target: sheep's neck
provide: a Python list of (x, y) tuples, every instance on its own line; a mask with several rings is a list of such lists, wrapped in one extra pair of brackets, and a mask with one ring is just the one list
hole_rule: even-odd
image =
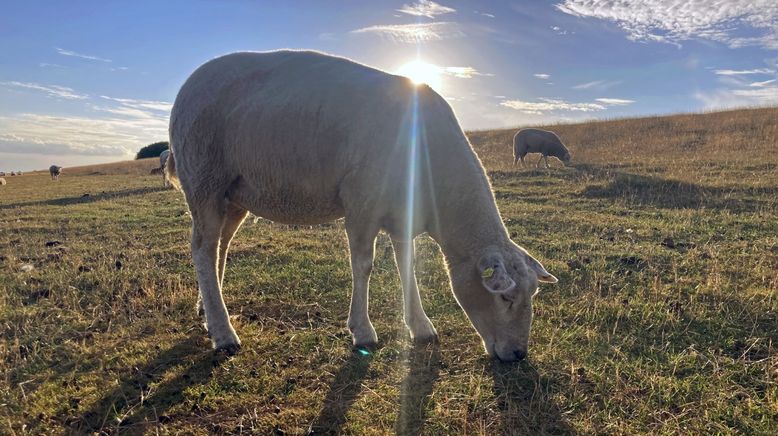
[(468, 143), (462, 138), (465, 142), (462, 146), (436, 150), (431, 148), (430, 153), (434, 199), (434, 204), (429, 208), (431, 216), (427, 217), (429, 233), (438, 243), (449, 262), (461, 261), (477, 255), (484, 246), (501, 245), (508, 240), (508, 235), (499, 213), (484, 170)]

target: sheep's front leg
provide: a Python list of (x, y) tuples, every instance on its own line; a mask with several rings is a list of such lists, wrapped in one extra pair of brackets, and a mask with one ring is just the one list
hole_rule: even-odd
[(415, 342), (434, 342), (437, 338), (437, 333), (433, 325), (427, 316), (423, 308), (418, 289), (414, 269), (414, 249), (413, 240), (409, 241), (402, 241), (398, 239), (392, 238), (392, 243), (394, 248), (397, 267), (401, 278), (403, 293), (404, 321), (410, 331), (411, 337)]
[(544, 156), (542, 154), (536, 164), (536, 168), (539, 168), (541, 162)]
[(548, 162), (547, 157), (545, 154), (543, 157), (545, 165), (546, 170), (547, 169), (551, 167), (550, 166)]
[(353, 345), (358, 346), (371, 346), (377, 344), (377, 335), (368, 315), (369, 280), (373, 265), (374, 243), (378, 230), (369, 228), (357, 220), (353, 222), (346, 221), (346, 229), (349, 243), (353, 285), (350, 309), (347, 324), (353, 338)]

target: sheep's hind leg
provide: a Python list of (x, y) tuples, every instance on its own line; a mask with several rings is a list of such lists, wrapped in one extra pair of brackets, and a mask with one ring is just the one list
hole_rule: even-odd
[(413, 341), (422, 343), (433, 342), (437, 339), (437, 333), (433, 325), (427, 316), (423, 308), (418, 289), (414, 269), (414, 247), (413, 240), (409, 241), (402, 241), (398, 239), (392, 238), (392, 242), (394, 249), (396, 262), (402, 283), (403, 295), (404, 321), (410, 332)]
[[(233, 204), (228, 204), (226, 209), (224, 222), (220, 234), (220, 238), (218, 260), (218, 271), (219, 285), (223, 290), (223, 286), (227, 256), (231, 241), (233, 237), (242, 224), (249, 212)], [(204, 316), (201, 296), (198, 296), (196, 309), (199, 316)]]
[(218, 269), (218, 260), (219, 243), (226, 218), (222, 205), (208, 202), (196, 207), (191, 207), (193, 225), (192, 236), (192, 253), (199, 286), (201, 300), (206, 320), (206, 327), (216, 350), (234, 354), (240, 347), (240, 341), (229, 320), (229, 315), (222, 296)]
[(363, 220), (358, 219), (350, 220), (346, 219), (346, 230), (348, 238), (352, 271), (353, 287), (350, 309), (347, 324), (353, 338), (353, 345), (358, 346), (372, 346), (377, 344), (377, 335), (368, 315), (369, 279), (372, 270), (373, 262), (375, 237), (377, 236), (378, 229), (366, 224)]
[(248, 211), (233, 204), (228, 204), (226, 210), (224, 223), (220, 234), (219, 257), (219, 268), (218, 270), (220, 287), (223, 287), (224, 275), (228, 251), (233, 237), (240, 227), (248, 214)]

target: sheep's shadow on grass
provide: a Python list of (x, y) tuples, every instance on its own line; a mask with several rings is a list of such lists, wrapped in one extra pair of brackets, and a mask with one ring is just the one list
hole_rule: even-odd
[(52, 199), (22, 202), (6, 204), (0, 204), (0, 210), (12, 209), (20, 207), (39, 206), (67, 206), (77, 204), (93, 203), (98, 201), (109, 200), (164, 191), (168, 190), (168, 188), (160, 187), (144, 187), (142, 188), (128, 189), (116, 191), (103, 191), (97, 194), (85, 193), (79, 196), (67, 197)]
[(355, 349), (346, 361), (342, 364), (337, 373), (324, 400), (322, 408), (317, 417), (309, 427), (309, 434), (339, 434), (346, 419), (347, 412), (362, 392), (362, 382), (366, 378), (370, 364), (373, 359), (372, 354), (365, 354), (359, 349)]
[[(777, 202), (769, 200), (778, 197), (778, 187), (758, 187), (730, 186), (723, 187), (709, 186), (677, 180), (667, 179), (654, 175), (663, 172), (664, 168), (641, 168), (640, 171), (654, 174), (638, 174), (626, 171), (629, 167), (623, 168), (616, 165), (600, 166), (588, 164), (576, 164), (567, 168), (550, 170), (516, 171), (496, 171), (490, 172), (491, 179), (506, 182), (513, 180), (526, 184), (530, 179), (538, 177), (551, 177), (558, 183), (585, 183), (584, 188), (571, 195), (581, 198), (624, 201), (631, 205), (642, 206), (650, 206), (667, 209), (682, 209), (699, 208), (724, 209), (737, 213), (775, 210)], [(516, 193), (501, 193), (498, 197), (524, 201), (524, 196)]]
[(426, 345), (415, 345), (409, 350), (406, 363), (408, 369), (408, 373), (403, 381), (400, 397), (400, 407), (398, 419), (395, 425), (395, 434), (421, 434), (426, 420), (426, 410), (434, 384), (439, 377), (440, 363), (440, 349), (437, 343)]
[(494, 394), (502, 415), (501, 430), (502, 434), (572, 434), (573, 430), (563, 416), (560, 407), (550, 399), (550, 395), (556, 388), (556, 383), (553, 379), (540, 375), (530, 362), (524, 361), (517, 363), (505, 363), (495, 360), (490, 360), (491, 372), (494, 382)]
[[(408, 369), (408, 373), (403, 381), (399, 402), (400, 409), (395, 427), (395, 434), (421, 434), (426, 418), (426, 410), (434, 383), (438, 379), (440, 366), (440, 356), (439, 345), (437, 343), (426, 345), (413, 345), (402, 360)], [(323, 407), (318, 416), (309, 428), (309, 434), (340, 434), (345, 423), (348, 411), (361, 394), (363, 381), (368, 375), (368, 369), (373, 357), (355, 351), (337, 372), (323, 403)]]
[[(142, 367), (128, 368), (127, 374), (121, 377), (119, 386), (107, 393), (85, 412), (79, 416), (68, 418), (66, 423), (72, 432), (79, 434), (96, 432), (100, 434), (119, 433), (142, 433), (150, 426), (161, 425), (173, 419), (167, 415), (169, 409), (185, 401), (184, 392), (189, 387), (206, 383), (211, 376), (213, 369), (228, 358), (203, 347), (201, 337), (193, 335), (182, 342), (162, 352)], [(165, 378), (166, 373), (175, 369), (177, 374), (173, 377)], [(196, 412), (197, 404), (191, 409)]]
[(587, 185), (578, 195), (587, 198), (610, 199), (622, 199), (631, 204), (652, 206), (669, 209), (709, 208), (716, 209), (725, 209), (735, 212), (753, 212), (775, 208), (775, 204), (766, 200), (778, 196), (778, 189), (771, 187), (753, 188), (736, 186), (724, 187), (714, 187), (648, 175), (636, 174), (588, 165), (581, 164), (576, 166), (576, 171), (607, 181), (605, 185), (599, 184)]

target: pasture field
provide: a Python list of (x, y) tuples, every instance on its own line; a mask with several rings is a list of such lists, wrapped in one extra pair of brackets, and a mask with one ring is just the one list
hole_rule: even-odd
[(58, 183), (41, 173), (8, 178), (0, 197), (0, 434), (51, 433), (220, 433), (473, 434), (778, 433), (778, 108), (550, 126), (572, 150), (574, 167), (512, 169), (511, 130), (469, 133), (474, 146), (488, 170), (502, 215), (514, 240), (535, 255), (561, 282), (543, 286), (535, 301), (535, 316), (527, 361), (507, 365), (486, 358), (478, 337), (450, 293), (440, 251), (428, 237), (417, 239), (417, 274), (425, 308), (441, 336), (438, 345), (413, 346), (402, 323), (400, 285), (388, 236), (379, 236), (371, 285), (371, 316), (382, 343), (370, 356), (352, 351), (346, 325), (351, 276), (341, 221), (311, 228), (248, 220), (232, 244), (225, 281), (225, 296), (244, 347), (233, 359), (215, 355), (195, 313), (196, 285), (189, 250), (189, 220), (182, 194), (161, 188), (160, 177), (147, 175), (157, 159), (64, 172)]

